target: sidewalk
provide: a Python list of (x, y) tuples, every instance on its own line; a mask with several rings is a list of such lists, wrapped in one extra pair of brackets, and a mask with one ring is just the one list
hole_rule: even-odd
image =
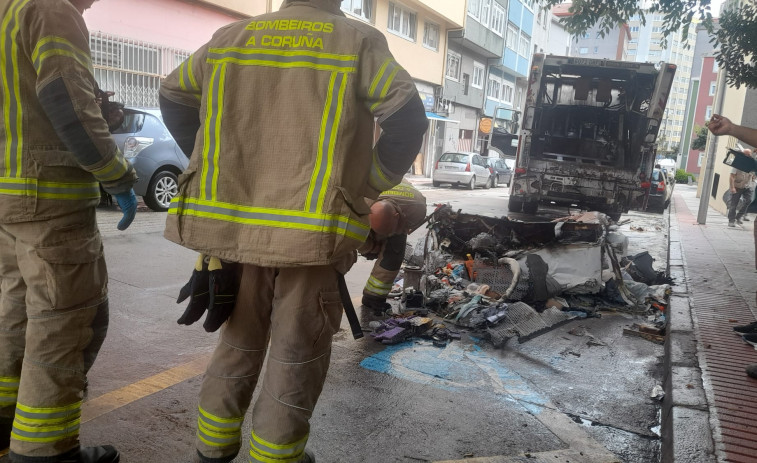
[(666, 397), (663, 409), (663, 441), (668, 443), (663, 450), (663, 462), (755, 462), (757, 453), (757, 380), (749, 378), (744, 371), (746, 365), (757, 362), (757, 351), (750, 345), (743, 342), (732, 330), (732, 326), (754, 322), (757, 314), (755, 299), (757, 284), (753, 222), (745, 222), (744, 227), (728, 228), (726, 217), (710, 207), (706, 225), (698, 225), (696, 219), (699, 203), (694, 186), (678, 185), (675, 190), (670, 219), (670, 270), (676, 282), (669, 312), (670, 321), (668, 341), (666, 345)]

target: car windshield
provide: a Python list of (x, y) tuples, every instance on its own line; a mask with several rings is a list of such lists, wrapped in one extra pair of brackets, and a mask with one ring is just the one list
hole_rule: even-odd
[(466, 164), (469, 162), (469, 157), (467, 154), (457, 153), (445, 153), (440, 157), (440, 162), (448, 162)]

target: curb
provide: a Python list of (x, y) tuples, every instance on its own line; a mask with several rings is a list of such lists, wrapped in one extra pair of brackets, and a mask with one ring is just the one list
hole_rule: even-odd
[(662, 438), (661, 463), (703, 463), (716, 462), (715, 449), (710, 422), (710, 415), (697, 354), (697, 343), (686, 276), (685, 259), (680, 238), (680, 231), (675, 212), (675, 202), (671, 201), (669, 216), (669, 227), (668, 268), (670, 276), (675, 280), (668, 310), (667, 342), (665, 343), (664, 364), (665, 377), (664, 382), (665, 397), (663, 402), (661, 430)]

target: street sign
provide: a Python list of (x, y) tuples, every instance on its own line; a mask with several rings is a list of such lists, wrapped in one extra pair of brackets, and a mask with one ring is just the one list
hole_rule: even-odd
[(481, 118), (479, 124), (479, 131), (486, 134), (491, 133), (492, 129), (492, 119), (490, 118)]

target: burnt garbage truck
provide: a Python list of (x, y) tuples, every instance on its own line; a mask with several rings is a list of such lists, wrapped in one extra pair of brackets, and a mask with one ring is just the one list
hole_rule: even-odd
[(540, 204), (554, 204), (604, 212), (615, 220), (630, 209), (643, 209), (648, 195), (655, 156), (655, 143), (676, 69), (675, 65), (662, 63), (655, 64), (534, 54), (509, 202), (509, 211), (535, 214)]

